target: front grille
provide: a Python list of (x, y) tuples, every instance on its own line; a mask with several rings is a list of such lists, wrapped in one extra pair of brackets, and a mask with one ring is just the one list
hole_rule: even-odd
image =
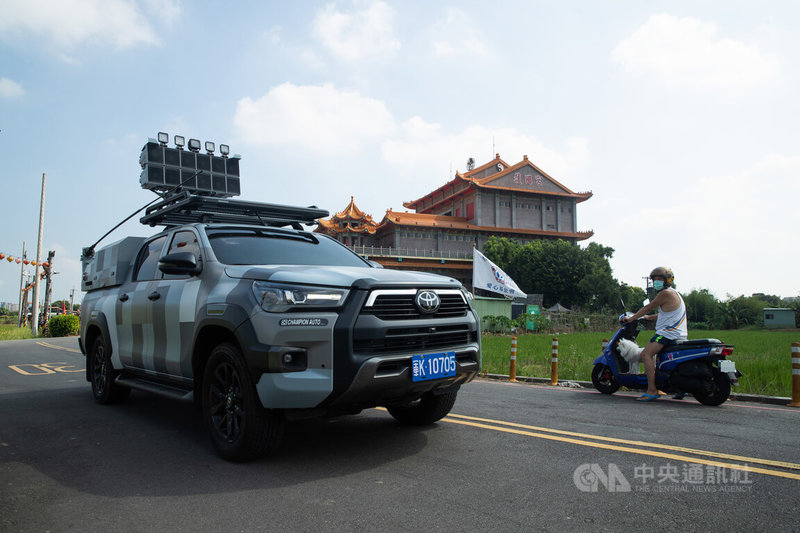
[(414, 328), (405, 328), (389, 329), (384, 337), (375, 339), (354, 339), (354, 349), (355, 353), (372, 355), (399, 352), (431, 352), (477, 342), (477, 333), (469, 331), (468, 325), (455, 325), (449, 326)]
[(435, 313), (429, 314), (420, 312), (414, 302), (416, 294), (410, 291), (382, 291), (375, 299), (371, 306), (367, 306), (362, 309), (361, 314), (371, 314), (384, 320), (391, 320), (443, 318), (448, 318), (464, 316), (469, 308), (460, 291), (436, 291), (440, 298), (441, 303), (439, 308)]

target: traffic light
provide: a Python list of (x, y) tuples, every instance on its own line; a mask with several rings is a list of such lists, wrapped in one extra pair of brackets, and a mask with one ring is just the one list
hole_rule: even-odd
[(186, 144), (184, 136), (174, 136), (176, 148), (168, 147), (169, 135), (160, 131), (157, 140), (151, 139), (143, 146), (139, 161), (141, 166), (140, 183), (143, 188), (162, 193), (168, 193), (179, 189), (202, 195), (220, 197), (238, 196), (240, 194), (239, 155), (229, 156), (230, 150), (228, 145), (220, 145), (221, 156), (214, 155), (215, 146), (213, 142), (205, 142), (206, 153), (200, 153), (201, 142), (196, 139), (188, 139), (188, 150), (183, 149)]

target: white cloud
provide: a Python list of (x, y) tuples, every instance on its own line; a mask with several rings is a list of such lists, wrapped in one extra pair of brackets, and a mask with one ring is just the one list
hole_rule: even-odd
[(431, 31), (434, 36), (434, 52), (437, 57), (450, 58), (463, 54), (473, 60), (475, 56), (487, 56), (487, 48), (484, 42), (481, 30), (474, 22), (468, 14), (458, 8), (449, 8), (445, 18), (432, 26)]
[[(795, 279), (798, 254), (795, 246), (796, 228), (800, 227), (800, 214), (795, 205), (800, 192), (800, 157), (771, 154), (749, 167), (729, 175), (709, 176), (693, 180), (687, 178), (680, 187), (670, 187), (654, 196), (653, 190), (630, 188), (626, 191), (625, 206), (605, 205), (599, 210), (615, 214), (603, 221), (604, 236), (601, 241), (617, 250), (613, 261), (615, 274), (620, 280), (641, 286), (641, 277), (659, 263), (673, 267), (681, 291), (705, 288), (712, 289), (718, 298), (725, 299), (727, 293), (737, 296), (758, 291), (786, 296), (796, 295), (786, 290), (788, 280)], [(642, 209), (636, 205), (650, 205)]]
[(25, 92), (21, 85), (14, 81), (4, 77), (0, 79), (0, 98), (16, 98), (24, 96)]
[(181, 13), (181, 0), (140, 0), (144, 9), (151, 18), (157, 18), (158, 21), (167, 25), (173, 24), (179, 17)]
[(718, 90), (735, 91), (769, 84), (777, 77), (780, 65), (774, 56), (763, 53), (757, 45), (719, 36), (715, 24), (692, 18), (679, 18), (665, 13), (652, 16), (630, 36), (625, 39), (612, 51), (611, 59), (627, 73), (636, 77), (651, 77), (670, 88), (690, 88), (714, 91)]
[[(36, 39), (54, 43), (58, 47), (73, 48), (82, 44), (106, 45), (121, 49), (141, 44), (159, 44), (158, 36), (139, 8), (137, 4), (122, 0), (60, 0), (55, 2), (46, 0), (0, 0), (0, 33), (6, 41), (30, 36)], [(174, 19), (181, 8), (174, 2), (163, 2), (161, 6), (167, 8), (163, 13), (167, 20)], [(152, 9), (154, 2), (148, 0), (147, 8)]]
[[(444, 132), (439, 124), (425, 122), (422, 118), (415, 116), (401, 125), (401, 134), (397, 138), (387, 139), (382, 146), (383, 157), (389, 163), (405, 169), (415, 169), (417, 175), (431, 176), (425, 169), (449, 171), (446, 165), (451, 164), (453, 171), (465, 171), (467, 158), (474, 157), (478, 166), (494, 158), (494, 153), (499, 152), (502, 158), (510, 164), (518, 163), (525, 155), (540, 168), (566, 185), (568, 180), (565, 176), (578, 172), (584, 165), (588, 157), (587, 140), (578, 137), (569, 139), (565, 150), (556, 150), (546, 146), (535, 137), (513, 128), (493, 128), (480, 125), (472, 125), (459, 132)], [(495, 152), (491, 152), (494, 139)]]
[(394, 119), (382, 101), (365, 97), (354, 91), (336, 89), (331, 83), (318, 86), (302, 86), (286, 83), (274, 88), (259, 99), (243, 98), (237, 104), (234, 121), (241, 139), (260, 145), (277, 144), (291, 144), (298, 145), (315, 154), (332, 155), (357, 153), (369, 140), (381, 140), (395, 130)]
[(335, 3), (327, 4), (324, 9), (318, 12), (313, 22), (313, 33), (336, 59), (350, 63), (365, 60), (385, 61), (401, 47), (400, 41), (394, 36), (393, 28), (394, 10), (385, 3), (378, 1), (366, 4), (355, 3), (365, 7), (351, 12), (338, 11)]

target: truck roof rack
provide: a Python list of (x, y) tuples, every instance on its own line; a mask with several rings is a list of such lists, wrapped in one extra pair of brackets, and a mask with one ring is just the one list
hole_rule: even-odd
[(316, 224), (317, 219), (329, 216), (329, 211), (314, 207), (298, 207), (276, 204), (263, 203), (206, 196), (193, 195), (186, 191), (180, 191), (147, 208), (144, 216), (139, 219), (142, 224), (153, 226), (172, 226), (198, 222), (207, 223), (229, 223), (270, 226), (290, 226), (299, 230), (303, 229), (301, 224)]

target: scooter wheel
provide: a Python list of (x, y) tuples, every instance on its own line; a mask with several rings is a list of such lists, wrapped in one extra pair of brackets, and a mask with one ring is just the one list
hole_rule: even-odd
[(702, 390), (692, 392), (694, 396), (701, 404), (711, 406), (716, 406), (720, 405), (726, 401), (730, 394), (731, 385), (727, 375), (716, 372), (713, 377)]
[(604, 394), (612, 394), (619, 390), (620, 386), (609, 367), (602, 364), (596, 364), (593, 369), (592, 374), (592, 383), (598, 391)]

